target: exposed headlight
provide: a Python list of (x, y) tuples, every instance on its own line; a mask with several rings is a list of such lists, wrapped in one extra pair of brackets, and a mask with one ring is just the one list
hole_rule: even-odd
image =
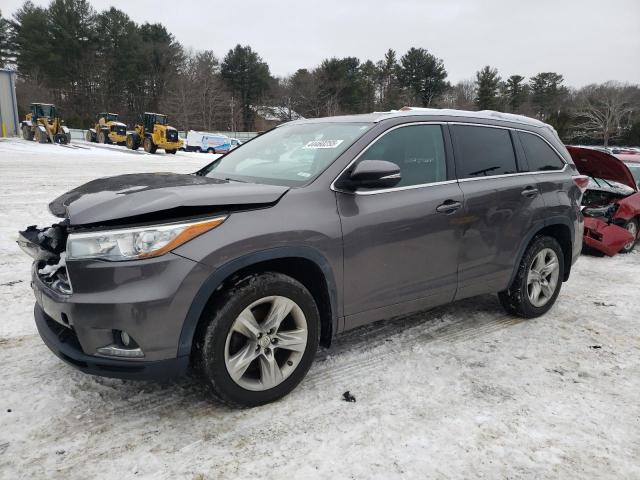
[(70, 234), (67, 239), (66, 260), (88, 259), (93, 258), (112, 261), (134, 260), (159, 256), (174, 249), (199, 235), (220, 225), (227, 217), (222, 216), (211, 219), (187, 223), (150, 226), (85, 233)]

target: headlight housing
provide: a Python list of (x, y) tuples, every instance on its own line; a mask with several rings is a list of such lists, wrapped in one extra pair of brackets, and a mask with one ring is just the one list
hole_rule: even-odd
[(227, 216), (221, 216), (214, 218), (186, 223), (149, 226), (81, 233), (73, 233), (68, 236), (66, 249), (67, 255), (66, 260), (95, 259), (114, 261), (133, 260), (160, 256), (174, 249), (199, 235), (216, 227), (226, 220)]

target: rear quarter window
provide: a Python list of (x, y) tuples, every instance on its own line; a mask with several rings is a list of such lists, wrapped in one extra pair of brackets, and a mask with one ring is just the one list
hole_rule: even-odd
[(454, 139), (457, 177), (461, 179), (510, 174), (517, 172), (516, 159), (510, 133), (508, 129), (478, 126), (452, 125), (451, 129)]
[(551, 146), (541, 138), (536, 135), (524, 132), (518, 132), (521, 143), (522, 144), (530, 171), (549, 171), (560, 170), (564, 168), (565, 164)]

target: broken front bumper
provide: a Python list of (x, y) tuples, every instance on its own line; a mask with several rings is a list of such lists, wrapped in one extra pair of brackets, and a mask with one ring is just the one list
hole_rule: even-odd
[(620, 252), (625, 245), (633, 240), (633, 235), (623, 228), (617, 225), (608, 223), (598, 218), (589, 217), (585, 217), (584, 240), (584, 244), (589, 247), (599, 251), (609, 256), (613, 256)]
[(34, 308), (34, 315), (37, 328), (42, 340), (53, 353), (68, 364), (86, 373), (102, 376), (129, 379), (158, 379), (184, 375), (188, 371), (189, 360), (188, 356), (156, 361), (133, 361), (105, 358), (88, 355), (84, 353), (76, 335), (73, 330), (60, 324), (47, 315), (41, 306), (37, 302)]
[[(48, 229), (31, 228), (20, 233), (18, 240), (20, 247), (35, 259), (32, 268), (32, 286), (37, 303), (34, 312), (37, 328), (44, 342), (58, 357), (85, 372), (99, 375), (124, 378), (146, 378), (169, 377), (186, 373), (190, 355), (178, 355), (178, 346), (185, 318), (197, 291), (211, 272), (210, 268), (172, 253), (143, 260), (114, 262), (91, 260), (65, 262), (64, 242), (56, 242), (60, 239)], [(117, 343), (124, 331), (134, 342), (134, 347), (125, 347)], [(136, 356), (130, 355), (131, 350), (139, 350)]]

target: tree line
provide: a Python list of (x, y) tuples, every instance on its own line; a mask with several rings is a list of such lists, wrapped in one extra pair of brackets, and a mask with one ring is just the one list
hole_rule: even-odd
[(68, 124), (79, 127), (89, 127), (98, 111), (108, 110), (120, 113), (122, 119), (131, 125), (143, 111), (158, 111), (169, 115), (171, 123), (181, 129), (214, 130), (254, 130), (256, 123), (256, 106), (275, 106), (281, 121), (291, 120), (296, 114), (309, 117), (391, 110), (405, 105), (476, 110), (489, 109), (528, 115), (552, 124), (565, 142), (601, 144), (605, 143), (640, 144), (640, 86), (612, 82), (575, 89), (565, 85), (563, 76), (556, 72), (542, 72), (528, 79), (518, 73), (502, 78), (497, 69), (485, 65), (471, 79), (451, 84), (443, 61), (424, 48), (411, 48), (401, 56), (391, 48), (377, 61), (359, 59), (355, 57), (328, 58), (312, 69), (301, 68), (288, 77), (277, 77), (271, 74), (268, 64), (249, 46), (238, 45), (219, 59), (212, 50), (194, 51), (183, 47), (161, 23), (135, 23), (124, 11), (113, 8), (98, 12), (85, 0), (52, 0), (48, 7), (39, 7), (28, 1), (9, 19), (0, 15), (0, 65), (18, 69), (17, 95), (21, 114), (25, 114), (29, 103), (35, 101), (54, 103), (59, 106)]

